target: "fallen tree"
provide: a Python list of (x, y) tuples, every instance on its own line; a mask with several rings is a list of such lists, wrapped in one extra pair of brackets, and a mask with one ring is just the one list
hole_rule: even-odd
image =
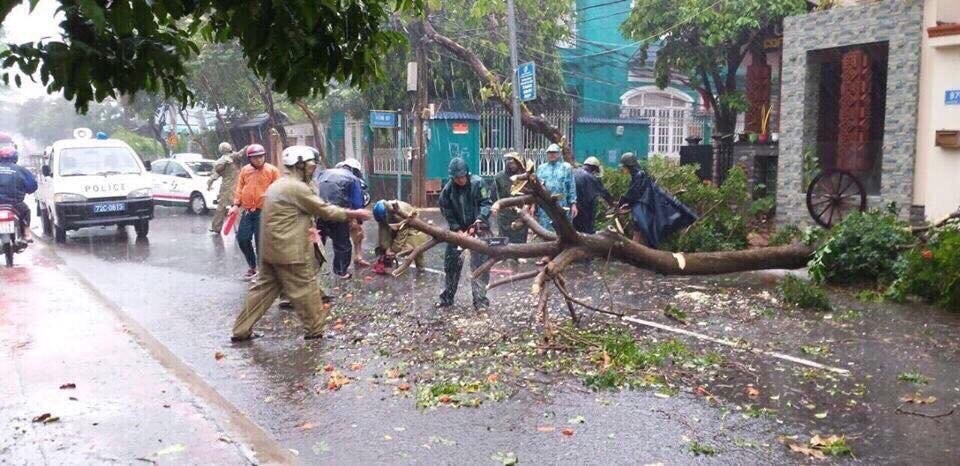
[(521, 207), (521, 221), (530, 224), (536, 222), (529, 215), (524, 213), (522, 207), (535, 203), (553, 222), (555, 233), (539, 228), (530, 229), (541, 237), (542, 242), (494, 246), (477, 237), (451, 231), (426, 222), (415, 216), (405, 219), (406, 224), (431, 236), (432, 240), (411, 252), (394, 272), (397, 277), (404, 272), (417, 257), (438, 244), (448, 242), (490, 258), (474, 272), (473, 277), (478, 278), (498, 262), (508, 259), (547, 257), (548, 261), (537, 269), (525, 272), (490, 283), (488, 289), (524, 280), (533, 280), (532, 293), (537, 299), (537, 317), (549, 336), (551, 332), (548, 310), (551, 282), (560, 293), (574, 320), (578, 320), (573, 309), (577, 306), (593, 311), (598, 310), (571, 295), (563, 274), (572, 264), (585, 259), (595, 258), (616, 261), (665, 275), (708, 275), (769, 269), (797, 269), (806, 265), (813, 251), (811, 247), (800, 244), (749, 250), (683, 254), (654, 249), (633, 241), (612, 229), (593, 234), (578, 233), (556, 200), (547, 191), (532, 172), (518, 176), (527, 180), (518, 196), (501, 199), (494, 204), (494, 211)]

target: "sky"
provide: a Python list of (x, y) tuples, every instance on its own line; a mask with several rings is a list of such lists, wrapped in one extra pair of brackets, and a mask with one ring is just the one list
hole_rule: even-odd
[[(59, 3), (54, 0), (40, 0), (33, 12), (29, 12), (29, 3), (25, 1), (13, 9), (3, 22), (2, 26), (4, 34), (3, 41), (10, 43), (19, 43), (35, 41), (45, 38), (54, 38), (59, 37), (60, 31), (56, 11)], [(8, 100), (22, 101), (32, 97), (42, 96), (46, 94), (44, 87), (38, 83), (33, 83), (27, 78), (19, 90), (11, 83), (11, 87), (6, 96)]]

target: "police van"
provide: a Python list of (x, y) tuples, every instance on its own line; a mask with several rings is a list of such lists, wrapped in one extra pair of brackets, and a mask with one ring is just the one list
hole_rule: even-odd
[(153, 218), (154, 204), (151, 191), (152, 179), (149, 173), (149, 162), (145, 165), (131, 147), (122, 141), (108, 138), (103, 132), (92, 138), (92, 131), (81, 127), (74, 132), (74, 138), (57, 141), (44, 152), (37, 199), (37, 210), (45, 234), (54, 236), (56, 243), (65, 243), (67, 231), (94, 226), (116, 225), (120, 227), (133, 226), (139, 239), (146, 237), (149, 231), (149, 222)]

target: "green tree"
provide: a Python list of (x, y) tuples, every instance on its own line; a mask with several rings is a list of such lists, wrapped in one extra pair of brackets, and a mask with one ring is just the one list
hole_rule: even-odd
[[(23, 78), (9, 68), (16, 66), (25, 76), (37, 75), (50, 93), (62, 92), (80, 111), (87, 111), (90, 102), (146, 91), (180, 102), (191, 102), (193, 95), (186, 82), (188, 60), (199, 53), (197, 33), (211, 41), (223, 43), (237, 40), (250, 67), (259, 78), (270, 78), (273, 90), (290, 95), (294, 99), (324, 91), (331, 79), (362, 87), (381, 73), (380, 60), (394, 46), (403, 41), (403, 35), (384, 27), (393, 11), (417, 11), (422, 0), (301, 0), (278, 2), (264, 2), (254, 0), (58, 0), (64, 18), (60, 24), (64, 38), (9, 45), (9, 49), (0, 53), (4, 82), (21, 83)], [(0, 7), (0, 25), (18, 1), (6, 1)], [(34, 7), (39, 0), (27, 0)]]
[[(451, 67), (462, 70), (464, 85), (469, 86), (468, 96), (475, 93), (486, 99), (491, 99), (508, 109), (511, 109), (511, 94), (506, 2), (487, 0), (478, 1), (452, 0), (443, 2), (433, 1), (429, 5), (439, 9), (422, 18), (419, 24), (424, 37), (437, 44)], [(567, 101), (565, 97), (556, 91), (563, 89), (559, 55), (555, 45), (569, 34), (569, 26), (560, 20), (569, 15), (572, 2), (529, 0), (516, 0), (518, 32), (519, 56), (522, 61), (530, 59), (538, 63), (538, 84), (548, 97), (542, 100), (521, 106), (522, 122), (524, 126), (545, 136), (553, 142), (563, 143), (563, 134), (544, 118), (537, 116), (538, 110)], [(569, 144), (562, 144), (565, 161), (575, 162)]]
[(127, 121), (123, 114), (123, 110), (117, 102), (112, 101), (91, 105), (87, 114), (78, 114), (70, 103), (60, 98), (44, 97), (37, 97), (26, 100), (17, 107), (17, 118), (16, 123), (18, 131), (25, 136), (43, 145), (49, 144), (59, 139), (70, 138), (74, 129), (80, 127), (87, 127), (94, 131), (102, 131), (110, 133), (123, 126)]
[(780, 24), (784, 17), (805, 12), (807, 8), (806, 0), (636, 0), (630, 17), (622, 24), (621, 29), (626, 36), (642, 42), (639, 55), (646, 58), (649, 46), (658, 42), (660, 46), (653, 66), (657, 84), (662, 88), (667, 86), (671, 79), (680, 76), (703, 93), (709, 101), (715, 116), (715, 128), (718, 134), (732, 134), (735, 129), (737, 113), (746, 110), (745, 98), (737, 88), (737, 72), (747, 52), (759, 48), (764, 35)]

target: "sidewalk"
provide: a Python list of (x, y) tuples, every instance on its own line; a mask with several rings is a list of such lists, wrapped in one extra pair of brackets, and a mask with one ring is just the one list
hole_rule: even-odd
[(186, 365), (156, 358), (164, 349), (149, 348), (153, 338), (138, 333), (133, 322), (124, 322), (111, 305), (92, 292), (61, 265), (42, 243), (36, 243), (17, 257), (18, 267), (0, 270), (0, 426), (0, 462), (18, 464), (98, 464), (108, 462), (127, 464), (216, 464), (285, 463), (284, 452), (258, 428), (233, 413), (227, 403), (216, 395), (204, 394), (204, 383), (183, 377)]

